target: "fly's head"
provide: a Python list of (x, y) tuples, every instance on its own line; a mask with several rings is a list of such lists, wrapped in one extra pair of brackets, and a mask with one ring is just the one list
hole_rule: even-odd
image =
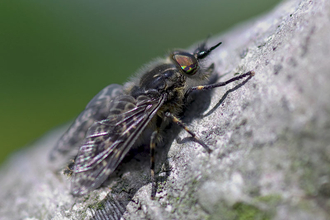
[(200, 81), (206, 80), (213, 71), (214, 66), (213, 62), (210, 66), (206, 67), (203, 64), (204, 59), (216, 48), (221, 44), (221, 42), (209, 48), (206, 47), (206, 43), (204, 43), (197, 48), (193, 53), (188, 52), (179, 50), (173, 52), (170, 56), (173, 62), (177, 67), (182, 75), (186, 77), (187, 85), (186, 87), (190, 87), (196, 84), (200, 84)]
[(148, 71), (144, 73), (140, 80), (139, 86), (136, 89), (137, 92), (132, 92), (137, 94), (142, 93), (150, 93), (161, 94), (166, 93), (171, 100), (171, 96), (176, 96), (178, 95), (183, 96), (186, 90), (192, 86), (200, 84), (203, 80), (207, 79), (213, 70), (213, 63), (208, 68), (202, 63), (204, 58), (205, 58), (216, 48), (221, 44), (221, 42), (210, 48), (206, 47), (205, 43), (198, 47), (193, 53), (181, 50), (176, 50), (171, 53), (166, 61), (161, 62), (154, 66)]

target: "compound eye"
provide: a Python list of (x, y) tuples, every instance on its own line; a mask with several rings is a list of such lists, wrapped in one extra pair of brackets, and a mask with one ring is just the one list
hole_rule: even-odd
[(178, 52), (173, 55), (173, 60), (176, 61), (181, 68), (186, 74), (193, 75), (197, 72), (198, 68), (199, 68), (197, 59), (191, 54), (183, 52)]

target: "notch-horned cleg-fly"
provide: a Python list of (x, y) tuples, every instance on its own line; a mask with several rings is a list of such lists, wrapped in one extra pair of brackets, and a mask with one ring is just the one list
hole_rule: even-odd
[(80, 147), (73, 163), (72, 173), (71, 192), (74, 196), (81, 196), (99, 187), (117, 167), (131, 148), (149, 144), (151, 157), (150, 161), (151, 170), (152, 192), (155, 188), (154, 171), (154, 161), (155, 147), (160, 141), (164, 130), (170, 122), (174, 122), (186, 130), (194, 140), (204, 147), (210, 153), (210, 148), (182, 123), (178, 117), (183, 111), (190, 93), (195, 90), (206, 90), (223, 86), (237, 80), (254, 75), (253, 71), (237, 76), (227, 81), (213, 84), (206, 84), (208, 78), (214, 70), (214, 63), (206, 67), (203, 61), (211, 52), (221, 44), (221, 42), (207, 49), (206, 43), (201, 44), (193, 53), (182, 50), (175, 50), (165, 58), (153, 62), (137, 75), (134, 80), (123, 85), (112, 84), (103, 89), (93, 98), (67, 131), (58, 141), (51, 154), (51, 159), (67, 153), (75, 148)]

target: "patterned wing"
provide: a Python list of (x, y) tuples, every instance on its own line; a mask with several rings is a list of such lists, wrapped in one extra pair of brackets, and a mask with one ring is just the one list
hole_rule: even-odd
[(141, 94), (137, 99), (127, 95), (122, 95), (113, 100), (113, 106), (107, 119), (95, 122), (88, 130), (84, 143), (80, 148), (77, 156), (75, 162), (71, 187), (71, 191), (74, 196), (81, 196), (100, 186), (115, 169), (127, 153), (153, 117), (164, 102), (165, 96), (155, 98), (151, 98)]
[(106, 87), (97, 94), (88, 104), (83, 112), (76, 118), (74, 122), (58, 141), (55, 146), (51, 152), (50, 157), (52, 161), (57, 157), (66, 154), (76, 147), (85, 137), (87, 131), (90, 126), (96, 121), (104, 119), (109, 115), (109, 111), (111, 107), (113, 98), (124, 93), (121, 85), (113, 84)]

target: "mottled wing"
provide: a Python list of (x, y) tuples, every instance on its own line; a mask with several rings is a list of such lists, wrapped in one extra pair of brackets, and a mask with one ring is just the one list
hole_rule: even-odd
[(73, 173), (73, 177), (71, 187), (71, 191), (74, 196), (81, 196), (100, 186), (115, 169), (127, 153), (153, 117), (164, 102), (165, 96), (155, 98), (151, 98), (142, 94), (136, 99), (131, 96), (124, 95), (116, 98), (113, 102), (114, 104), (107, 119), (95, 122), (90, 128), (87, 133), (85, 141), (81, 147), (76, 158)]
[(110, 109), (112, 104), (112, 100), (119, 95), (123, 95), (123, 90), (121, 85), (113, 84), (106, 87), (97, 94), (88, 104), (84, 110), (75, 120), (68, 130), (64, 133), (62, 137), (60, 138), (51, 152), (50, 157), (52, 160), (61, 155), (61, 156), (66, 154), (79, 145), (79, 143), (85, 138), (88, 128), (95, 122), (107, 118)]

